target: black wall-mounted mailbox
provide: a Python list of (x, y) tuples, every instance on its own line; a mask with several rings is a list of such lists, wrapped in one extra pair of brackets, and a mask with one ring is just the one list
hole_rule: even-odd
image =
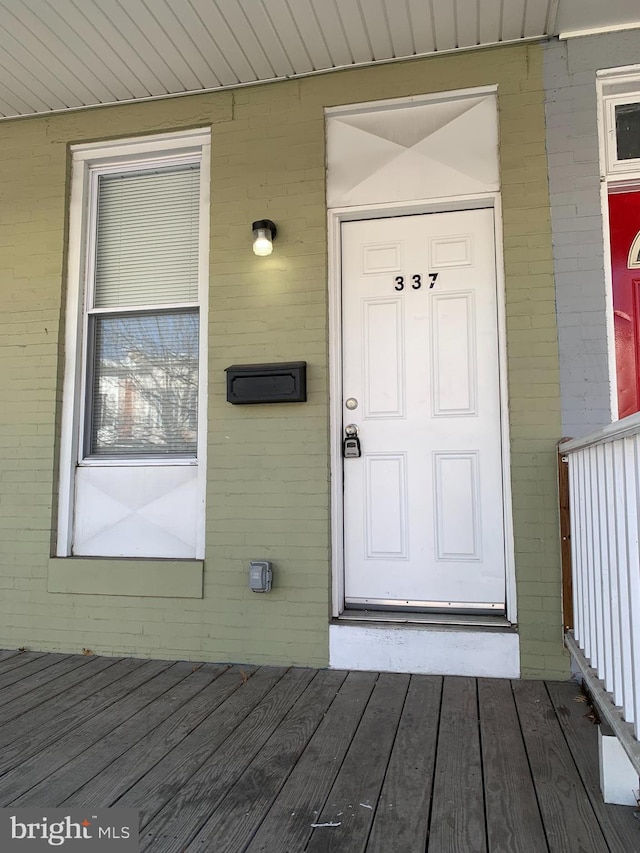
[(306, 402), (306, 361), (297, 362), (241, 365), (233, 365), (226, 368), (227, 382), (227, 401), (233, 404), (246, 404), (292, 402)]

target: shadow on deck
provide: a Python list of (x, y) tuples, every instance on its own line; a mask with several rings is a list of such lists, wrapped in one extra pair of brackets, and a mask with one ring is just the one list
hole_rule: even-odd
[(633, 853), (640, 850), (640, 825), (631, 808), (604, 805), (598, 788), (597, 727), (587, 718), (588, 709), (576, 684), (223, 665), (0, 651), (0, 806), (129, 807), (140, 811), (140, 850), (164, 853), (211, 851), (218, 853), (326, 853), (547, 853)]

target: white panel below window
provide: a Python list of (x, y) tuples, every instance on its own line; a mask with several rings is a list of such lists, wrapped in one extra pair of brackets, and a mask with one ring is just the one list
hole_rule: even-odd
[(200, 513), (197, 483), (198, 466), (83, 466), (76, 470), (76, 509), (73, 554), (79, 556), (147, 557), (170, 558), (196, 558), (197, 519)]

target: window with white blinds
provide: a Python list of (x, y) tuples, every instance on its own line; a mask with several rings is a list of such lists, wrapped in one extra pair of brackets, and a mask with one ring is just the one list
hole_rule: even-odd
[(198, 282), (200, 178), (199, 163), (186, 166), (133, 173), (99, 175), (94, 296), (94, 308), (105, 308), (153, 304), (195, 302), (198, 297)]
[(200, 171), (198, 163), (135, 172), (105, 173), (97, 176), (95, 255), (93, 286), (93, 305), (88, 310), (87, 380), (84, 458), (163, 457), (196, 457), (199, 371), (199, 241)]

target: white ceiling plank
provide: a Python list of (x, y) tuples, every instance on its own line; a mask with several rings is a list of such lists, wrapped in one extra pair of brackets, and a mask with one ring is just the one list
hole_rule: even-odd
[(494, 44), (500, 41), (501, 33), (502, 7), (504, 0), (479, 0), (479, 38), (481, 44)]
[(409, 57), (415, 54), (416, 50), (413, 35), (411, 21), (409, 15), (409, 5), (407, 1), (399, 3), (395, 0), (383, 0), (386, 18), (390, 34), (393, 53), (396, 57)]
[(265, 7), (273, 23), (286, 50), (287, 55), (296, 74), (306, 73), (313, 70), (314, 66), (310, 55), (303, 41), (290, 7), (288, 0), (266, 0)]
[[(177, 75), (171, 69), (152, 44), (144, 31), (140, 29), (127, 10), (140, 5), (140, 0), (135, 0), (130, 5), (124, 6), (117, 0), (90, 0), (94, 7), (91, 14), (92, 21), (95, 14), (101, 14), (101, 21), (108, 23), (112, 35), (116, 40), (117, 50), (128, 65), (133, 66), (152, 94), (157, 95), (184, 91), (184, 86)], [(77, 6), (82, 7), (88, 0), (77, 0)]]
[(217, 6), (210, 0), (190, 0), (193, 8), (209, 36), (214, 42), (232, 71), (236, 83), (252, 82), (258, 79), (256, 72), (234, 34), (229, 27)]
[(3, 87), (2, 93), (3, 97), (0, 100), (0, 118), (14, 117), (19, 115), (24, 112), (28, 105), (22, 104), (19, 108), (17, 100), (11, 103), (4, 99), (9, 95)]
[[(397, 56), (392, 42), (387, 10), (382, 0), (361, 0), (363, 7), (367, 12), (363, 16), (363, 23), (368, 35), (368, 40), (371, 45), (374, 60), (381, 60), (393, 58)], [(397, 13), (405, 5), (396, 1)]]
[(431, 0), (433, 7), (433, 13), (435, 25), (435, 41), (437, 50), (450, 50), (457, 47), (457, 39), (454, 3), (450, 0)]
[(434, 31), (432, 14), (432, 10), (429, 0), (407, 0), (407, 7), (412, 29), (413, 40), (416, 53), (421, 54), (427, 54), (435, 51)]
[[(113, 64), (124, 75), (125, 68), (128, 73), (125, 79), (134, 97), (144, 97), (167, 94), (167, 90), (142, 57), (136, 41), (136, 34), (129, 30), (126, 37), (113, 20), (107, 0), (102, 1), (98, 4), (91, 0), (70, 0), (75, 10), (75, 25), (90, 46), (95, 46), (98, 55), (111, 55)], [(109, 54), (104, 53), (103, 40), (109, 47)]]
[(518, 39), (523, 37), (525, 0), (504, 0), (503, 4), (501, 41), (509, 41)]
[(255, 11), (258, 5), (258, 0), (218, 0), (214, 0), (214, 5), (216, 5), (228, 26), (242, 46), (245, 54), (253, 69), (258, 80), (265, 80), (278, 76), (257, 35), (252, 26), (252, 20), (255, 16)]
[[(23, 77), (23, 69), (19, 69), (6, 54), (0, 65), (0, 78), (2, 82), (3, 91), (10, 100), (17, 101), (22, 105), (23, 114), (29, 114), (35, 112), (44, 112), (59, 108), (53, 105), (42, 97), (40, 87), (38, 92), (32, 91), (25, 83)], [(56, 99), (53, 103), (60, 103)]]
[(323, 39), (328, 48), (333, 66), (346, 66), (352, 64), (354, 60), (337, 9), (336, 0), (312, 0), (313, 10), (322, 32)]
[(173, 1), (165, 4), (162, 14), (156, 13), (159, 21), (165, 30), (171, 34), (177, 48), (192, 68), (205, 88), (236, 84), (238, 80), (222, 52), (209, 33), (189, 0), (180, 0), (179, 6)]
[(3, 112), (3, 117), (10, 117), (24, 115), (28, 115), (38, 111), (43, 112), (51, 109), (43, 104), (34, 104), (33, 99), (25, 100), (11, 88), (11, 83), (14, 78), (8, 72), (0, 62), (0, 79), (2, 80), (1, 93), (1, 99), (9, 108), (9, 112)]
[(469, 47), (476, 46), (479, 42), (479, 21), (478, 16), (479, 12), (477, 3), (461, 2), (461, 0), (453, 0), (454, 7), (456, 18), (457, 42), (457, 47)]
[[(133, 97), (133, 92), (115, 72), (114, 67), (120, 65), (119, 57), (111, 50), (107, 41), (100, 36), (93, 47), (87, 37), (87, 27), (83, 25), (84, 19), (67, 0), (57, 0), (55, 6), (43, 0), (29, 0), (29, 9), (22, 5), (30, 15), (22, 18), (32, 31), (43, 43), (55, 48), (59, 58), (76, 78), (85, 82), (100, 102), (111, 100), (123, 100)], [(15, 14), (19, 14), (20, 7), (17, 2), (12, 8)], [(98, 36), (97, 31), (91, 26), (91, 31)]]
[(244, 0), (250, 4), (246, 9), (253, 31), (260, 44), (265, 56), (269, 58), (269, 63), (276, 75), (280, 77), (290, 76), (295, 73), (294, 67), (284, 47), (279, 33), (278, 24), (279, 19), (269, 0), (265, 4), (264, 0)]
[[(125, 1), (123, 5), (128, 15), (153, 46), (154, 50), (170, 68), (184, 90), (189, 91), (204, 87), (203, 80), (194, 69), (191, 60), (197, 59), (198, 53), (191, 38), (184, 38), (184, 32), (173, 10), (179, 14), (185, 4), (183, 0), (174, 0), (169, 8), (165, 0), (153, 0), (153, 3), (129, 3)], [(210, 74), (209, 69), (205, 73)]]
[(341, 0), (337, 5), (337, 9), (349, 47), (350, 55), (355, 63), (367, 63), (372, 61), (374, 57), (374, 49), (370, 40), (368, 23), (369, 15), (367, 15), (367, 22), (365, 26), (362, 4), (361, 0)]
[(548, 0), (525, 0), (525, 9), (523, 34), (525, 38), (530, 38), (540, 36), (545, 34), (549, 12), (549, 4)]
[[(64, 52), (64, 45), (53, 44), (50, 50), (24, 24), (5, 7), (0, 18), (0, 36), (6, 60), (30, 89), (41, 96), (45, 101), (58, 104), (56, 108), (81, 103), (87, 98), (94, 101), (98, 96), (81, 84), (77, 76), (71, 74), (58, 59), (55, 53)], [(49, 35), (49, 42), (53, 41)]]
[(313, 70), (329, 69), (333, 67), (334, 63), (325, 42), (323, 33), (310, 0), (288, 0), (295, 23), (313, 64)]
[(83, 103), (76, 96), (68, 92), (64, 86), (56, 86), (55, 81), (45, 67), (38, 61), (34, 55), (24, 51), (14, 40), (9, 38), (0, 26), (0, 38), (3, 42), (4, 48), (3, 62), (4, 66), (15, 82), (14, 89), (22, 98), (32, 102), (37, 101), (48, 109), (63, 109), (73, 104)]

